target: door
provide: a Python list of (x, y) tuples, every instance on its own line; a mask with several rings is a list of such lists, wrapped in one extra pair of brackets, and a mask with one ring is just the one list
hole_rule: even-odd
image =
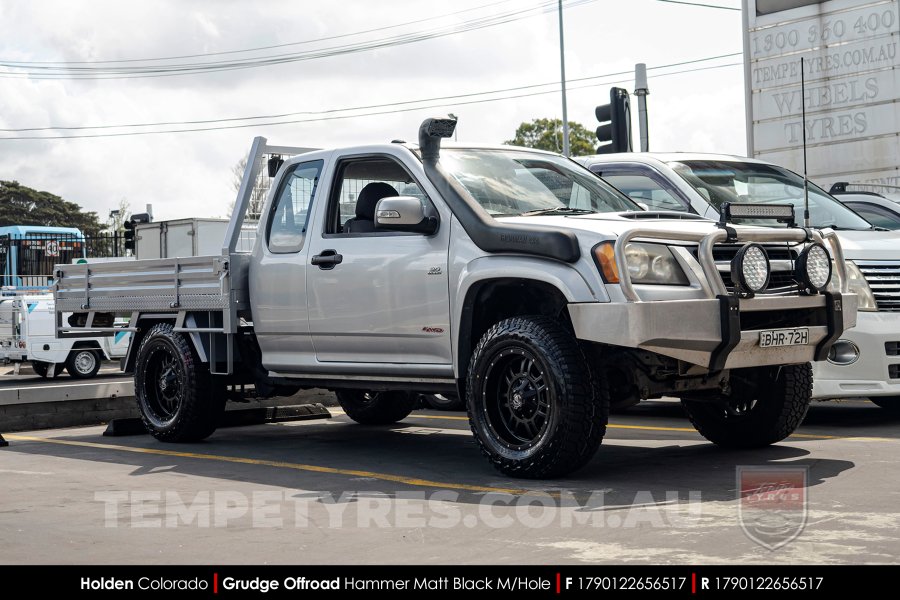
[(339, 362), (450, 365), (452, 361), (450, 335), (448, 274), (449, 223), (442, 223), (434, 235), (378, 231), (370, 221), (374, 216), (374, 207), (380, 197), (400, 195), (418, 197), (430, 211), (435, 208), (420, 186), (397, 158), (379, 155), (353, 158), (339, 162), (330, 193), (323, 234), (310, 241), (308, 273), (309, 325), (318, 361), (325, 363)]
[(254, 248), (254, 263), (250, 273), (250, 289), (254, 328), (262, 354), (264, 367), (277, 372), (288, 372), (306, 369), (316, 361), (310, 337), (307, 310), (307, 261), (309, 238), (307, 234), (309, 219), (324, 161), (317, 160), (297, 164), (287, 168), (269, 208), (260, 239)]

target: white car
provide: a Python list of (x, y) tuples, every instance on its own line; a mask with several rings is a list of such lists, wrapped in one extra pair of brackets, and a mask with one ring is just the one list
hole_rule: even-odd
[[(828, 360), (814, 363), (814, 399), (822, 400), (846, 397), (869, 397), (876, 405), (900, 410), (900, 232), (883, 230), (874, 226), (821, 189), (809, 183), (811, 227), (833, 228), (840, 238), (848, 268), (850, 289), (859, 296), (859, 313), (856, 327), (847, 331), (832, 348)], [(802, 222), (804, 208), (803, 179), (795, 173), (771, 163), (737, 156), (685, 153), (622, 153), (582, 157), (576, 160), (652, 211), (681, 211), (718, 219), (720, 206), (726, 203), (792, 203), (798, 220)], [(791, 264), (786, 262), (784, 271), (772, 273), (772, 278), (781, 278), (786, 289), (797, 284), (792, 278)], [(784, 259), (792, 261), (795, 253), (781, 249)]]
[(867, 191), (848, 190), (847, 187), (854, 187), (858, 184), (835, 183), (829, 191), (836, 198), (875, 225), (889, 230), (900, 230), (900, 194), (895, 193), (888, 195)]

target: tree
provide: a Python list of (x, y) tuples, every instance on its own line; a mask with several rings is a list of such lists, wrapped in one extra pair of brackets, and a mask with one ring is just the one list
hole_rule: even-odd
[(124, 231), (124, 223), (129, 220), (131, 214), (130, 209), (130, 205), (126, 198), (122, 198), (117, 209), (111, 211), (105, 229), (108, 233), (120, 233)]
[[(267, 176), (266, 169), (266, 164), (264, 160), (261, 166), (259, 175), (254, 183), (246, 216), (250, 220), (258, 220), (262, 211), (265, 200), (271, 184), (271, 179)], [(248, 158), (244, 157), (235, 164), (232, 168), (232, 186), (236, 193), (240, 191), (243, 175), (246, 169)], [(232, 213), (234, 208), (234, 200), (231, 204)]]
[[(504, 142), (505, 144), (522, 146), (557, 152), (562, 152), (563, 146), (563, 135), (562, 119), (533, 119), (530, 123), (523, 122), (516, 131), (515, 138)], [(598, 141), (594, 133), (579, 123), (569, 122), (569, 132), (570, 152), (572, 156), (580, 156), (594, 154)]]
[(44, 191), (38, 191), (20, 184), (16, 181), (0, 181), (0, 226), (21, 225), (33, 225), (71, 227), (76, 227), (89, 236), (95, 235), (105, 228), (94, 211), (85, 211), (76, 203), (67, 201), (51, 193)]

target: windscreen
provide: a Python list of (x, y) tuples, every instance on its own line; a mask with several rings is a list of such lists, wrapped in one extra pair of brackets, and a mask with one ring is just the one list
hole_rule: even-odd
[[(804, 211), (804, 178), (788, 170), (774, 165), (734, 161), (702, 160), (687, 160), (670, 163), (671, 167), (709, 202), (718, 209), (725, 203), (784, 204), (793, 204), (798, 223), (802, 223)], [(810, 182), (809, 189), (810, 226), (818, 228), (830, 227), (842, 230), (872, 230), (871, 224)], [(771, 225), (773, 221), (758, 221), (759, 225)]]
[(442, 150), (441, 164), (491, 216), (500, 217), (546, 214), (571, 214), (640, 211), (640, 207), (628, 198), (586, 170), (565, 158), (516, 150), (448, 149)]

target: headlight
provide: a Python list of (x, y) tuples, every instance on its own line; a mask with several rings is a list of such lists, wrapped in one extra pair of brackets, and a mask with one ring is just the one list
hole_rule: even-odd
[(627, 245), (625, 249), (626, 263), (629, 274), (633, 282), (642, 280), (646, 277), (650, 270), (650, 260), (649, 253), (640, 245), (631, 243)]
[(770, 267), (767, 254), (761, 245), (753, 243), (747, 243), (739, 250), (733, 259), (731, 265), (731, 277), (738, 294), (751, 296), (764, 290), (768, 284), (770, 273)]
[(858, 295), (858, 310), (863, 311), (874, 312), (878, 310), (877, 303), (871, 288), (860, 270), (853, 262), (849, 260), (845, 262), (849, 291)]
[[(625, 247), (626, 265), (632, 284), (679, 285), (688, 285), (689, 281), (668, 247), (660, 244), (630, 243)], [(606, 283), (619, 283), (619, 269), (615, 262), (614, 242), (604, 242), (594, 247), (594, 256)]]
[(802, 284), (805, 289), (813, 293), (823, 292), (831, 279), (832, 269), (830, 256), (824, 246), (819, 243), (813, 243), (803, 250), (797, 260), (795, 275), (796, 280)]

